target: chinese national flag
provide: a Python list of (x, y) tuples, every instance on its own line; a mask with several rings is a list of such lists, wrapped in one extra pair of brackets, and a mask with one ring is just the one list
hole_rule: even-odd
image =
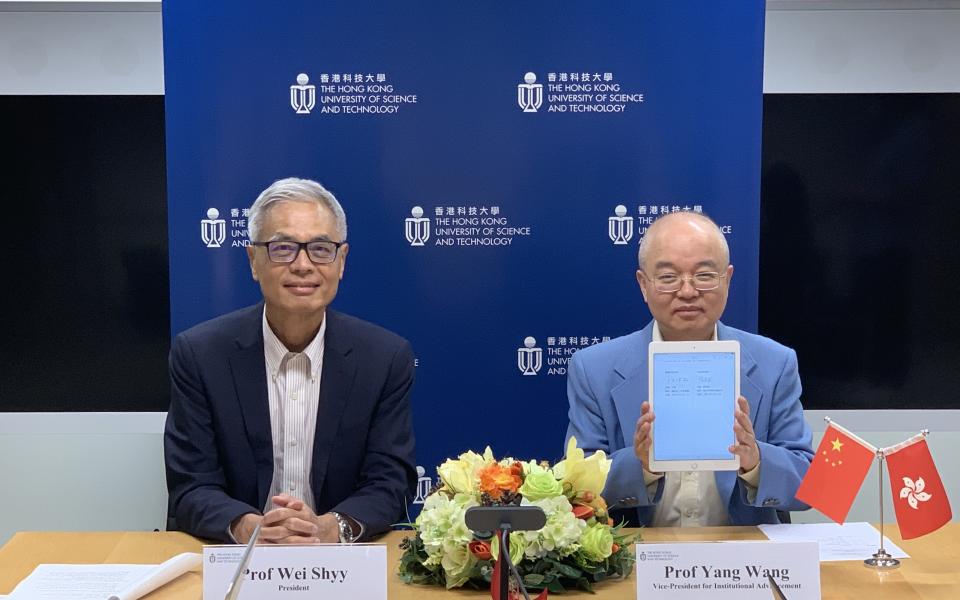
[(903, 443), (885, 450), (896, 516), (902, 539), (916, 538), (936, 530), (951, 520), (952, 512), (945, 490), (925, 440), (921, 434)]
[(860, 439), (850, 432), (834, 423), (830, 423), (818, 448), (809, 468), (796, 493), (798, 499), (817, 509), (838, 523), (843, 523), (876, 455), (876, 448)]

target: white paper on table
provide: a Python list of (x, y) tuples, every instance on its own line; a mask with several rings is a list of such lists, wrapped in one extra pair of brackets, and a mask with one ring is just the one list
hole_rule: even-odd
[[(867, 522), (849, 522), (842, 525), (834, 523), (782, 524), (762, 524), (758, 526), (770, 541), (815, 541), (819, 543), (820, 562), (869, 559), (879, 549), (880, 535), (878, 530)], [(910, 558), (905, 552), (884, 536), (883, 547), (893, 558)]]
[(139, 581), (134, 583), (123, 589), (117, 594), (108, 598), (108, 600), (135, 600), (190, 571), (199, 568), (203, 562), (200, 553), (182, 553), (171, 558), (159, 565), (146, 577)]
[(37, 566), (29, 576), (19, 583), (10, 595), (8, 600), (106, 600), (109, 596), (144, 577), (156, 567), (152, 565), (84, 565), (42, 564)]
[(41, 564), (13, 590), (6, 600), (135, 600), (187, 572), (201, 565), (201, 556), (196, 553), (183, 553), (159, 565), (99, 564), (72, 565), (58, 564)]

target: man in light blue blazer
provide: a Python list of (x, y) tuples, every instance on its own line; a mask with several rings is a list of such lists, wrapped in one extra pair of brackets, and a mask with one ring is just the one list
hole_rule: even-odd
[[(729, 249), (720, 228), (705, 215), (686, 212), (663, 216), (650, 227), (640, 244), (637, 280), (654, 320), (640, 331), (582, 350), (572, 357), (568, 371), (569, 426), (566, 437), (576, 436), (579, 446), (588, 452), (603, 450), (613, 458), (603, 495), (618, 520), (625, 518), (630, 525), (676, 526), (748, 525), (780, 522), (778, 511), (804, 510), (808, 507), (793, 497), (812, 459), (811, 433), (803, 418), (796, 352), (769, 339), (720, 324), (734, 267), (729, 264)], [(656, 415), (649, 408), (647, 351), (650, 341), (702, 341), (715, 339), (739, 341), (741, 348), (741, 392), (732, 421), (736, 442), (729, 450), (740, 457), (741, 471), (653, 473), (646, 468), (651, 443), (650, 429)]]

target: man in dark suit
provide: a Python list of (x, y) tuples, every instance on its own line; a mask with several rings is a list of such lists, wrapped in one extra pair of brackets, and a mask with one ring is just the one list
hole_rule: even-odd
[(347, 251), (345, 214), (334, 196), (317, 182), (291, 178), (275, 182), (260, 195), (250, 210), (248, 254), (253, 277), (260, 285), (264, 302), (195, 326), (175, 337), (170, 354), (172, 393), (164, 440), (170, 516), (175, 527), (200, 537), (245, 543), (259, 523), (261, 540), (280, 543), (350, 542), (382, 532), (403, 515), (407, 496), (415, 483), (414, 446), (409, 396), (414, 376), (412, 349), (406, 340), (380, 327), (329, 309), (344, 272)]

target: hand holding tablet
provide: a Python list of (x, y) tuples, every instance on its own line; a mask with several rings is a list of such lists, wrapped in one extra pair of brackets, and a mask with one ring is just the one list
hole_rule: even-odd
[[(635, 438), (635, 449), (642, 458), (643, 449), (648, 448), (648, 470), (655, 472), (669, 471), (736, 470), (740, 468), (740, 460), (743, 456), (747, 467), (755, 466), (758, 455), (745, 399), (739, 398), (739, 344), (735, 341), (713, 341), (709, 342), (651, 342), (649, 349), (649, 411), (642, 411)], [(656, 410), (656, 423), (652, 416)]]
[[(759, 464), (760, 455), (752, 425), (749, 419), (749, 403), (743, 396), (739, 396), (734, 428), (736, 443), (729, 448), (730, 453), (740, 455), (740, 471), (745, 472), (749, 471)], [(641, 407), (641, 417), (637, 423), (633, 443), (636, 456), (641, 460), (646, 470), (650, 471), (649, 453), (652, 442), (650, 433), (655, 416), (650, 408), (650, 402), (644, 401)]]
[(636, 456), (642, 461), (644, 468), (650, 471), (649, 464), (649, 457), (652, 440), (650, 436), (654, 415), (650, 409), (650, 402), (644, 401), (641, 406), (641, 416), (636, 425), (633, 443)]
[(738, 396), (737, 404), (738, 408), (735, 418), (734, 430), (736, 439), (735, 443), (729, 450), (740, 458), (740, 471), (746, 472), (751, 470), (758, 465), (760, 460), (759, 449), (749, 416), (750, 410), (748, 401), (742, 396)]

